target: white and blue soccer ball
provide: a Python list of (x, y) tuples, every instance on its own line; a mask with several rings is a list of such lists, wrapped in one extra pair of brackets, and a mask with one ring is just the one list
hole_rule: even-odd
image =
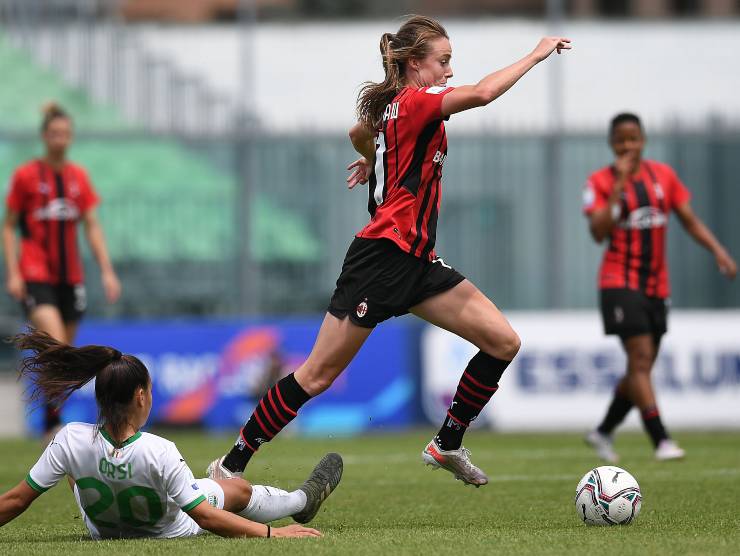
[(576, 487), (575, 506), (579, 518), (588, 525), (625, 525), (631, 523), (639, 514), (641, 508), (642, 496), (639, 485), (634, 477), (628, 472), (623, 469), (612, 466), (602, 466), (593, 469), (586, 473)]

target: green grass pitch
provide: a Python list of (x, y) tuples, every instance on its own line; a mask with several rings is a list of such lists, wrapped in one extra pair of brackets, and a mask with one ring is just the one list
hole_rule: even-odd
[[(61, 484), (39, 498), (25, 514), (0, 530), (0, 554), (113, 554), (117, 556), (152, 554), (354, 554), (450, 554), (466, 556), (477, 554), (620, 554), (740, 554), (740, 432), (680, 433), (675, 436), (689, 454), (685, 462), (655, 463), (645, 435), (625, 432), (616, 442), (625, 468), (638, 478), (644, 497), (641, 515), (633, 525), (621, 527), (586, 527), (577, 516), (573, 502), (575, 486), (585, 472), (599, 464), (576, 434), (518, 435), (473, 431), (465, 439), (475, 462), (489, 473), (493, 481), (483, 488), (466, 487), (442, 470), (434, 472), (421, 464), (420, 453), (432, 430), (399, 434), (346, 438), (301, 439), (284, 436), (263, 449), (247, 468), (250, 481), (291, 489), (298, 485), (325, 451), (337, 451), (345, 457), (345, 471), (342, 483), (312, 523), (325, 534), (321, 540), (231, 540), (209, 535), (183, 540), (89, 541), (68, 486)], [(23, 478), (40, 453), (38, 441), (0, 441), (0, 488), (7, 489)], [(163, 434), (176, 442), (198, 477), (209, 461), (228, 447), (232, 438), (185, 432)]]

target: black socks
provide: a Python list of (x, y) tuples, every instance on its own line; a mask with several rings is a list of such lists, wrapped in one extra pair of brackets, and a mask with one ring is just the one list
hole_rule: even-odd
[(597, 427), (597, 431), (605, 435), (610, 435), (617, 426), (622, 422), (634, 405), (632, 401), (621, 393), (616, 388), (613, 399), (601, 424)]
[(498, 388), (498, 382), (510, 362), (498, 359), (479, 351), (471, 360), (461, 378), (444, 422), (435, 439), (439, 448), (446, 451), (459, 449), (462, 443), (463, 436), (468, 426), (480, 413)]
[(297, 383), (292, 372), (273, 386), (268, 391), (262, 398), (249, 419), (241, 430), (234, 446), (224, 459), (223, 466), (233, 472), (242, 472), (253, 454), (257, 451), (262, 444), (268, 442), (296, 417), (298, 409), (312, 397)]
[(647, 408), (641, 412), (644, 427), (656, 448), (661, 441), (669, 438), (669, 437), (662, 423), (657, 407), (653, 406), (654, 407)]

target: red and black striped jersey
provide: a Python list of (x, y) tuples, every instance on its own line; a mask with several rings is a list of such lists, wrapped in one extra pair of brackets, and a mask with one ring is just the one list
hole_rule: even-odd
[(25, 281), (55, 284), (78, 284), (83, 282), (83, 271), (77, 243), (77, 225), (82, 215), (97, 204), (98, 198), (84, 169), (69, 162), (58, 172), (41, 160), (33, 160), (19, 167), (12, 176), (6, 202), (8, 209), (18, 213), (21, 232), (20, 270)]
[[(666, 255), (666, 236), (668, 219), (671, 211), (690, 200), (690, 193), (671, 167), (662, 163), (646, 160), (641, 163), (639, 173), (631, 177), (626, 183), (620, 200), (618, 221), (612, 231), (608, 247), (604, 254), (599, 274), (599, 289), (625, 288), (642, 291), (649, 297), (667, 298), (670, 294), (670, 288)], [(600, 169), (589, 177), (584, 193), (584, 211), (587, 215), (606, 207), (616, 179), (615, 169), (611, 166)]]
[(376, 138), (375, 166), (369, 180), (369, 196), (368, 207), (371, 217), (370, 221), (356, 236), (373, 239), (386, 238), (394, 242), (404, 251), (420, 258), (431, 260), (435, 257), (434, 250), (437, 223), (441, 198), (442, 167), (447, 155), (447, 140), (441, 107), (443, 96), (454, 88), (438, 86), (415, 89), (407, 87), (401, 90), (386, 108)]

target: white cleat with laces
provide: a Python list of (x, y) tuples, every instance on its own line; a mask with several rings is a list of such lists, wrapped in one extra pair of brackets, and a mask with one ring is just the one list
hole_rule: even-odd
[(453, 474), (457, 480), (463, 481), (466, 485), (469, 484), (479, 487), (489, 482), (487, 475), (470, 461), (470, 451), (463, 447), (459, 449), (446, 451), (440, 449), (434, 440), (431, 440), (422, 452), (423, 461), (435, 469), (441, 468), (447, 470)]
[(223, 461), (226, 456), (221, 456), (209, 464), (206, 471), (206, 476), (211, 479), (220, 480), (238, 478), (243, 478), (243, 472), (233, 472), (223, 466)]
[(659, 461), (666, 461), (683, 459), (685, 456), (685, 451), (679, 447), (675, 441), (668, 439), (663, 439), (658, 445), (655, 451), (655, 458)]
[(600, 433), (598, 430), (592, 430), (584, 438), (585, 442), (595, 450), (599, 458), (609, 463), (614, 464), (618, 463), (619, 457), (613, 448), (613, 440), (611, 436)]

